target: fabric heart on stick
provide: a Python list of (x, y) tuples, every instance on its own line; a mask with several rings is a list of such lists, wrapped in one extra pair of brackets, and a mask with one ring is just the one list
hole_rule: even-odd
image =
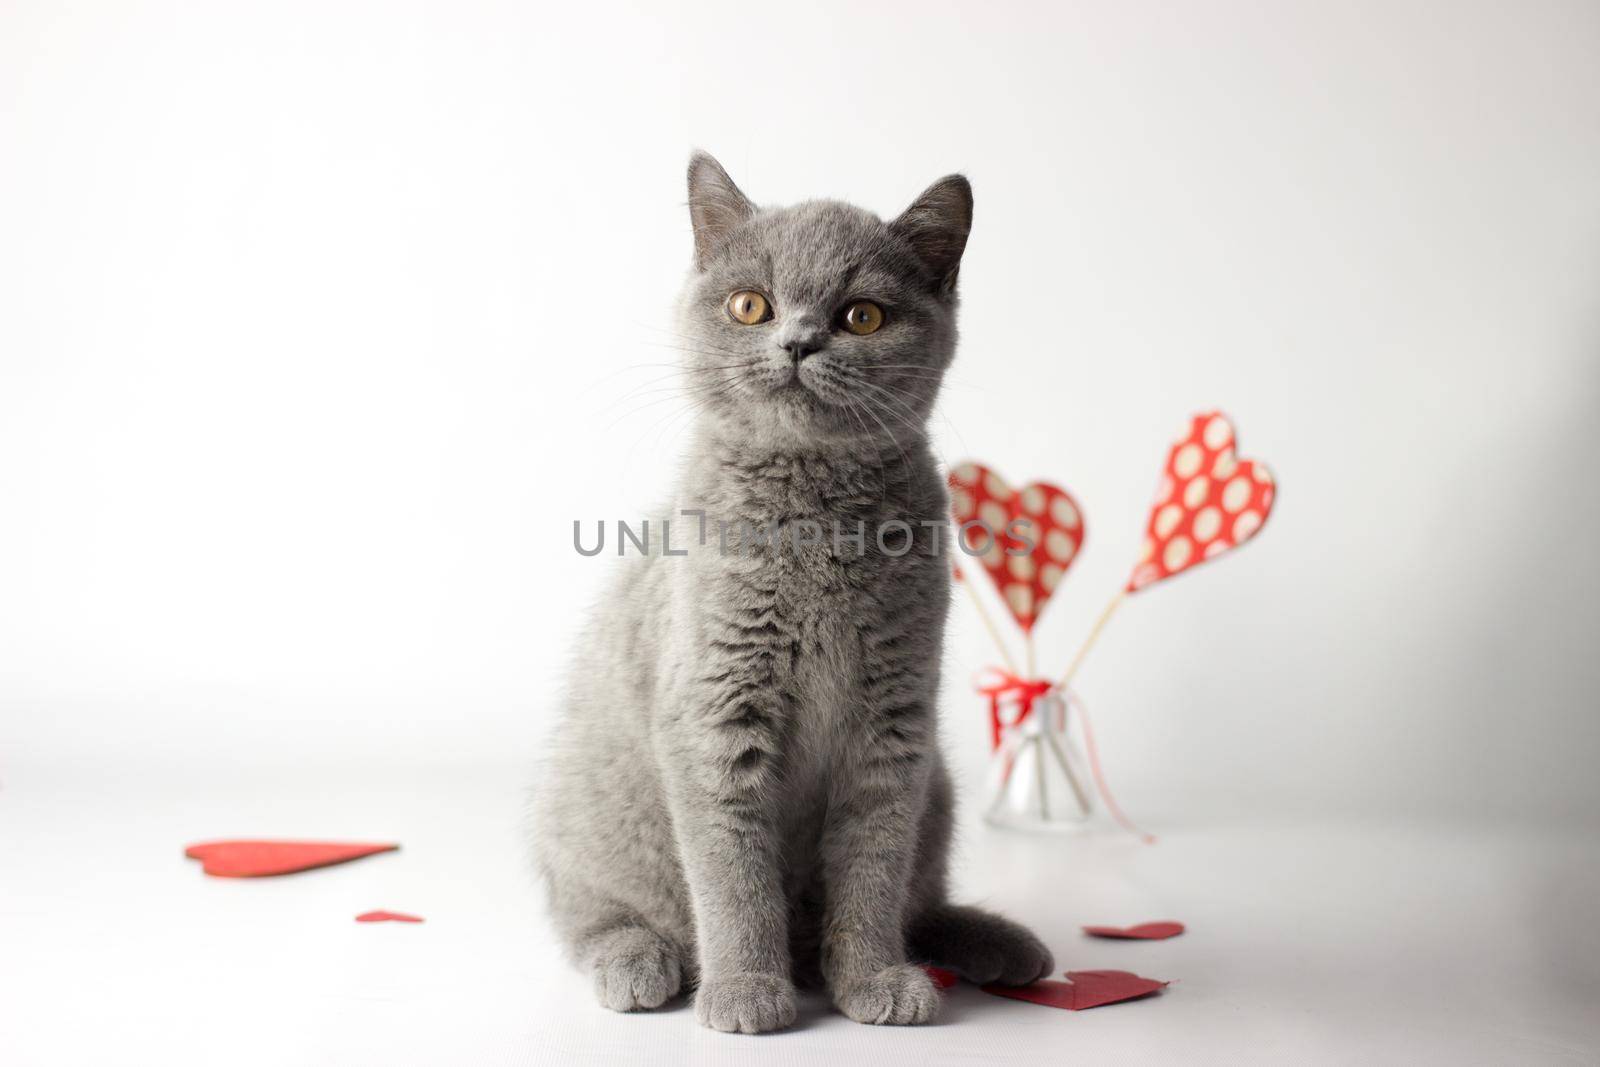
[(1235, 430), (1229, 419), (1217, 410), (1194, 415), (1170, 450), (1146, 528), (1146, 539), (1125, 591), (1132, 593), (1198, 565), (1240, 545), (1256, 535), (1269, 517), (1275, 497), (1275, 481), (1266, 464), (1237, 456)]
[(1114, 802), (1105, 783), (1085, 709), (1070, 689), (1079, 669), (1118, 607), (1131, 595), (1245, 543), (1259, 532), (1273, 508), (1276, 492), (1275, 479), (1263, 462), (1238, 458), (1236, 433), (1230, 419), (1215, 409), (1192, 416), (1169, 451), (1155, 501), (1148, 518), (1143, 548), (1124, 588), (1105, 605), (1056, 686), (1079, 711), (1094, 779), (1115, 821), (1151, 843), (1154, 838), (1139, 831)]
[(1218, 410), (1193, 415), (1169, 452), (1155, 500), (1146, 525), (1147, 534), (1141, 554), (1124, 588), (1104, 607), (1057, 686), (1065, 692), (1118, 605), (1131, 595), (1241, 545), (1259, 532), (1273, 508), (1276, 494), (1275, 478), (1263, 462), (1237, 457), (1235, 432), (1231, 421)]
[(1068, 492), (1048, 483), (1036, 482), (1015, 490), (989, 468), (971, 461), (955, 465), (949, 477), (952, 516), (957, 524), (958, 552), (975, 554), (978, 563), (989, 576), (1014, 619), (1026, 634), (1030, 631), (1082, 547), (1086, 533), (1081, 508)]

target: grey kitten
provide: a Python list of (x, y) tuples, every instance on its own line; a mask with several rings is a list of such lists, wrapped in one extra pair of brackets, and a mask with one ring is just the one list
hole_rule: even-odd
[(862, 1023), (921, 1024), (936, 1015), (940, 997), (919, 961), (947, 966), (972, 982), (1026, 984), (1052, 971), (1052, 954), (1023, 926), (946, 898), (953, 795), (937, 741), (935, 705), (950, 584), (944, 482), (925, 440), (925, 423), (955, 346), (956, 276), (972, 218), (970, 185), (959, 175), (938, 180), (892, 223), (845, 203), (816, 201), (785, 208), (755, 208), (711, 156), (695, 154), (688, 175), (696, 260), (680, 305), (685, 369), (700, 412), (672, 508), (654, 521), (649, 552), (624, 562), (583, 636), (535, 806), (536, 851), (557, 926), (605, 1006), (622, 1011), (658, 1007), (697, 980), (696, 1016), (715, 1030), (762, 1033), (795, 1020), (795, 983), (825, 985), (841, 1012)]

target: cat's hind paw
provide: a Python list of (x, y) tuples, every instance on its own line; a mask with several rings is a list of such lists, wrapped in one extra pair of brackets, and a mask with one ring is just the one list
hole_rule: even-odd
[(936, 1016), (940, 1006), (939, 993), (933, 981), (921, 967), (910, 964), (899, 964), (884, 969), (865, 979), (849, 983), (834, 992), (835, 1003), (844, 1014), (857, 1022), (882, 1025), (914, 1025), (928, 1022)]
[(626, 1012), (660, 1007), (679, 993), (682, 986), (682, 968), (677, 949), (653, 931), (641, 926), (629, 926), (612, 931), (598, 943), (592, 963), (592, 973), (596, 995), (602, 1005), (614, 1011)]
[(788, 977), (755, 973), (739, 973), (704, 980), (695, 996), (696, 1015), (701, 1024), (718, 1031), (756, 1034), (784, 1028), (792, 1024), (796, 1017), (796, 1000), (794, 986)]
[(911, 956), (954, 971), (970, 982), (980, 985), (994, 983), (1013, 986), (1027, 985), (1054, 972), (1053, 954), (1031, 931), (1016, 922), (975, 907), (956, 905), (946, 905), (935, 909), (912, 925), (908, 939)]

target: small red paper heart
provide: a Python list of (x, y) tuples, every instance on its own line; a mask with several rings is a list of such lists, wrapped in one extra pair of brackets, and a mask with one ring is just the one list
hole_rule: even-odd
[(1186, 570), (1244, 543), (1258, 532), (1270, 514), (1275, 496), (1275, 482), (1265, 463), (1237, 457), (1235, 430), (1225, 414), (1212, 410), (1193, 416), (1170, 450), (1148, 522), (1143, 550), (1124, 591), (1134, 592)]
[(958, 982), (958, 976), (953, 972), (946, 969), (926, 964), (923, 968), (939, 989), (946, 990), (955, 986)]
[(1099, 925), (1082, 927), (1085, 933), (1097, 937), (1119, 939), (1136, 939), (1147, 940), (1164, 939), (1176, 936), (1185, 932), (1185, 927), (1182, 923), (1171, 921), (1160, 921), (1140, 924), (1128, 927), (1103, 926)]
[(1030, 631), (1082, 546), (1086, 534), (1081, 509), (1071, 495), (1058, 487), (1040, 481), (1014, 491), (996, 473), (973, 461), (955, 465), (949, 476), (952, 515), (957, 525), (957, 558), (971, 551), (992, 580), (1014, 618), (1025, 632)]
[(221, 877), (257, 877), (287, 874), (345, 862), (374, 854), (399, 849), (398, 844), (376, 844), (257, 840), (227, 840), (191, 845), (184, 850), (187, 857), (201, 860), (205, 874)]
[(425, 920), (420, 917), (404, 913), (393, 912), (385, 910), (374, 910), (355, 916), (357, 922), (373, 922), (394, 921), (412, 923), (421, 923)]
[(1027, 986), (1015, 987), (988, 985), (982, 987), (985, 992), (995, 995), (1068, 1010), (1081, 1010), (1146, 996), (1164, 989), (1169, 982), (1145, 978), (1125, 971), (1109, 970), (1067, 972), (1068, 982), (1044, 979)]

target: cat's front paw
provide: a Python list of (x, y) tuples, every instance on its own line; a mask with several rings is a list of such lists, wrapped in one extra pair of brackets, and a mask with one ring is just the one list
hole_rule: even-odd
[(795, 990), (791, 981), (785, 976), (754, 973), (738, 974), (707, 978), (701, 985), (695, 997), (696, 1015), (701, 1024), (718, 1031), (756, 1034), (784, 1028), (793, 1023), (796, 1016)]
[(845, 984), (834, 992), (835, 1003), (844, 1014), (855, 1021), (868, 1024), (913, 1025), (928, 1022), (936, 1016), (940, 1005), (939, 993), (932, 979), (921, 967), (910, 964), (899, 964), (884, 969), (865, 979)]

